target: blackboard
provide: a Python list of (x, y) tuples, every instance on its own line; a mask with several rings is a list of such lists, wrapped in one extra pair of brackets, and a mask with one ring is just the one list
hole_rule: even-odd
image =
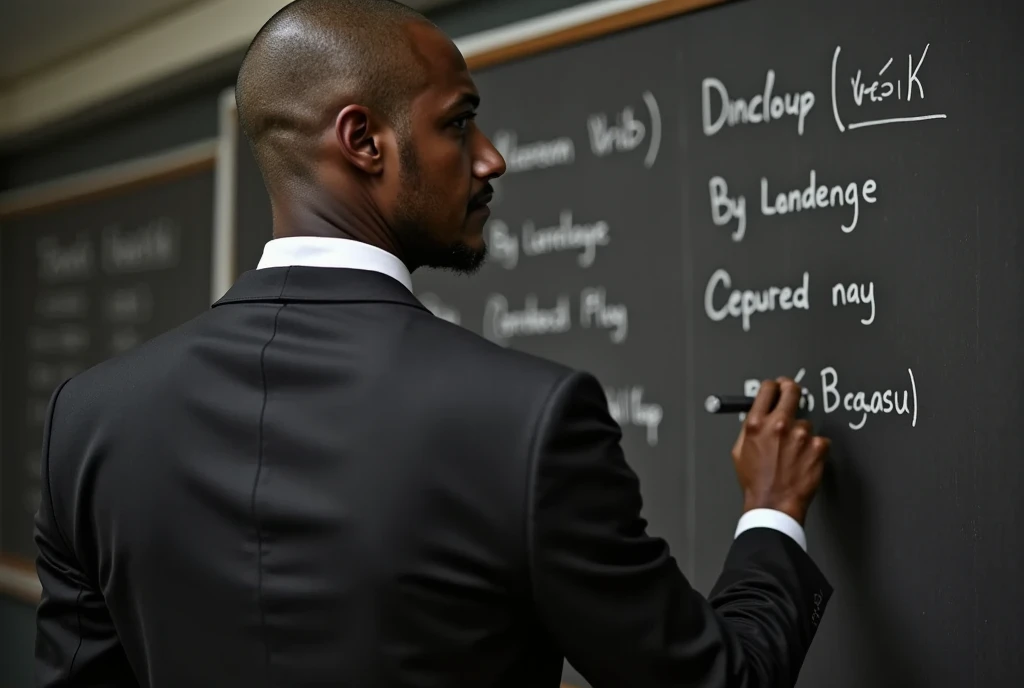
[(0, 451), (0, 550), (4, 557), (34, 561), (33, 520), (39, 501), (40, 452), (45, 414), (51, 393), (64, 379), (174, 327), (208, 308), (211, 300), (211, 266), (214, 208), (214, 146), (201, 144), (167, 156), (156, 165), (124, 165), (127, 175), (113, 183), (67, 197), (42, 191), (43, 202), (22, 203), (9, 196), (0, 217), (0, 314), (4, 320), (0, 364), (3, 422)]
[[(709, 591), (730, 545), (741, 504), (729, 453), (741, 419), (706, 416), (701, 402), (708, 393), (754, 394), (759, 378), (794, 375), (806, 385), (805, 412), (835, 442), (829, 469), (807, 525), (810, 551), (837, 589), (798, 684), (805, 688), (1024, 686), (1024, 589), (1018, 582), (1024, 567), (1024, 467), (1019, 460), (1024, 373), (1017, 363), (1024, 339), (1024, 285), (1020, 236), (1024, 147), (1015, 123), (1024, 101), (1012, 64), (1024, 19), (1015, 1), (749, 0), (668, 16), (698, 3), (664, 2), (536, 40), (471, 60), (483, 99), (478, 123), (504, 153), (507, 164), (488, 225), (489, 264), (472, 279), (435, 271), (414, 274), (416, 294), (437, 314), (501, 343), (595, 372), (608, 390), (611, 411), (623, 427), (625, 452), (640, 477), (651, 531), (667, 539), (683, 570), (700, 590)], [(262, 183), (239, 188), (239, 203), (255, 209), (264, 202)], [(268, 240), (269, 215), (238, 230)], [(568, 667), (565, 680), (583, 687), (586, 682)]]

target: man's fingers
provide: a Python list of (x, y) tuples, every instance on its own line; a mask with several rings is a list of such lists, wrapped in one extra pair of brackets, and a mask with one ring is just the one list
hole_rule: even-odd
[(766, 380), (762, 382), (751, 408), (747, 415), (747, 424), (753, 426), (760, 424), (765, 416), (770, 412), (777, 396), (779, 387), (778, 383), (772, 380)]
[(805, 419), (800, 419), (795, 422), (791, 433), (791, 437), (794, 444), (801, 449), (807, 446), (813, 436), (813, 428), (811, 422)]
[(781, 419), (787, 419), (794, 418), (798, 407), (801, 395), (801, 389), (798, 384), (789, 379), (785, 379), (780, 383), (781, 391), (781, 395), (773, 413)]

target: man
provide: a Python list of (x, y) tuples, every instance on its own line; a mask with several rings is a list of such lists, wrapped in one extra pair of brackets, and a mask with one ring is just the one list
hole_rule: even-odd
[(460, 52), (437, 29), (403, 6), (382, 0), (299, 0), (275, 15), (254, 40), (237, 77), (238, 111), (272, 196), (275, 232), (258, 269), (246, 273), (214, 308), (180, 328), (64, 383), (51, 402), (43, 453), (44, 495), (37, 519), (38, 569), (44, 592), (38, 615), (38, 686), (254, 687), (267, 686), (540, 688), (558, 686), (564, 657), (596, 686), (792, 686), (832, 590), (804, 550), (802, 522), (818, 485), (828, 443), (794, 418), (801, 390), (791, 381), (765, 381), (732, 452), (746, 504), (731, 551), (709, 601), (690, 588), (663, 541), (646, 535), (637, 478), (627, 464), (600, 384), (590, 375), (499, 347), (429, 314), (410, 291), (410, 271), (425, 266), (471, 272), (482, 263), (490, 181), (504, 172), (504, 160), (473, 122), (478, 97)]

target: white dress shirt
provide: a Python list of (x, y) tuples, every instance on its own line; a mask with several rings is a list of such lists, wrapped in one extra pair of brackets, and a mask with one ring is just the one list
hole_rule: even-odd
[[(378, 272), (390, 276), (413, 292), (411, 275), (402, 261), (386, 251), (368, 244), (352, 240), (320, 237), (288, 237), (271, 240), (266, 245), (257, 269), (276, 267), (297, 266), (359, 269)], [(747, 530), (760, 527), (778, 530), (792, 538), (806, 551), (807, 546), (804, 529), (796, 520), (782, 512), (770, 509), (754, 509), (741, 515), (735, 533), (735, 538)]]
[(410, 272), (402, 261), (392, 254), (382, 249), (359, 241), (335, 238), (298, 236), (275, 239), (267, 243), (257, 269), (294, 266), (359, 269), (378, 272), (390, 276), (405, 286), (409, 291), (413, 291)]

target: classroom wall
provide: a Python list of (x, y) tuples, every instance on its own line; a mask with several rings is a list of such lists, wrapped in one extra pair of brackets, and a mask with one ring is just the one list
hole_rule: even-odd
[[(52, 122), (5, 143), (0, 150), (0, 192), (31, 185), (216, 136), (218, 125), (218, 103), (221, 92), (232, 85), (241, 57), (240, 51), (143, 86), (105, 102), (95, 104), (70, 119)], [(453, 39), (584, 3), (577, 0), (464, 0), (427, 14)], [(31, 681), (34, 610), (32, 606), (0, 595), (0, 688), (29, 688)]]

